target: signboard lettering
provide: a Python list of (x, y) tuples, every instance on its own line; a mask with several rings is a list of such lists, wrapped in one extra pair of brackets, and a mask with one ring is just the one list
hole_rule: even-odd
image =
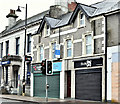
[(37, 64), (35, 64), (31, 66), (33, 68), (31, 68), (33, 73), (42, 73), (41, 68), (41, 66), (42, 68), (41, 63)]
[(85, 59), (87, 60), (82, 60), (74, 61), (74, 68), (78, 68), (87, 67), (100, 66), (104, 65), (103, 64), (103, 58), (97, 58), (99, 59), (96, 58), (94, 59), (87, 59), (89, 60)]

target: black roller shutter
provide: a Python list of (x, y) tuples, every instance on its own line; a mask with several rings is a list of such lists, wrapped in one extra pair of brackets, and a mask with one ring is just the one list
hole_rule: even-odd
[(75, 95), (76, 99), (84, 100), (88, 100), (101, 101), (102, 99), (102, 73), (101, 71), (103, 70), (99, 69), (87, 69), (83, 70), (77, 70), (76, 73), (75, 86), (76, 84), (75, 89), (76, 89), (75, 91)]

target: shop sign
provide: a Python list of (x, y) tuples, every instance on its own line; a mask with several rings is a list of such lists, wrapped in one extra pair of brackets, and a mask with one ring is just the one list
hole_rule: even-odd
[(4, 61), (0, 63), (3, 65), (10, 64), (12, 62), (8, 61)]
[(53, 72), (60, 71), (62, 71), (62, 62), (53, 62)]
[(89, 59), (83, 60), (74, 61), (74, 68), (77, 68), (88, 67), (101, 66), (103, 65), (103, 58), (97, 58), (93, 59)]
[(31, 65), (32, 69), (31, 67), (32, 70), (32, 73), (42, 73), (41, 68), (41, 66), (42, 68), (41, 63), (37, 64)]

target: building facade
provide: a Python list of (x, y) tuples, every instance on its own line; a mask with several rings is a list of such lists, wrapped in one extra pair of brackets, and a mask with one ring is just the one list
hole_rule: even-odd
[[(32, 36), (33, 41), (32, 56), (33, 57), (32, 66), (35, 67), (39, 64), (45, 59), (49, 60), (53, 62), (53, 75), (48, 76), (48, 84), (50, 85), (48, 93), (48, 97), (55, 97), (63, 99), (67, 97), (70, 98), (84, 100), (107, 101), (107, 100), (119, 102), (119, 60), (118, 55), (119, 57), (119, 18), (119, 0), (113, 1), (106, 0), (89, 6), (87, 5), (77, 3), (75, 10), (70, 12), (61, 14), (61, 16), (56, 14), (52, 15), (52, 14), (45, 16), (36, 34)], [(45, 76), (39, 71), (33, 71), (31, 78), (32, 78), (31, 83), (31, 96), (45, 97), (45, 80)], [(56, 51), (60, 47), (60, 57), (56, 55)], [(50, 10), (51, 12), (51, 7)]]
[[(15, 10), (10, 10), (10, 13), (6, 16), (8, 19), (8, 25), (5, 30), (1, 32), (0, 37), (0, 48), (1, 66), (1, 84), (2, 88), (3, 86), (7, 89), (7, 93), (18, 94), (22, 94), (22, 83), (24, 72), (24, 49), (25, 31), (25, 21), (23, 20), (16, 20), (18, 16), (15, 14)], [(32, 42), (31, 38), (31, 34), (34, 34), (37, 30), (43, 16), (44, 15), (48, 12), (46, 11), (44, 12), (36, 15), (27, 19), (27, 25), (26, 42), (26, 54), (27, 56), (31, 56), (31, 42)], [(30, 84), (31, 66), (31, 62), (30, 61), (26, 61), (25, 66), (25, 71), (26, 89), (26, 95), (30, 95)]]
[[(120, 94), (119, 96), (120, 88), (119, 80), (120, 60), (119, 56), (120, 54), (120, 28), (119, 30), (120, 22), (120, 9), (119, 4), (120, 0), (105, 0), (91, 5), (87, 5), (75, 2), (75, 0), (67, 0), (63, 2), (63, 0), (55, 0), (55, 5), (50, 7), (50, 9), (27, 19), (27, 34), (26, 55), (32, 57), (32, 62), (26, 61), (25, 69), (26, 87), (26, 95), (37, 97), (46, 97), (46, 75), (42, 74), (41, 67), (41, 62), (46, 59), (48, 61), (52, 61), (52, 65), (53, 73), (52, 75), (47, 76), (47, 81), (49, 85), (48, 93), (48, 97), (53, 98), (58, 98), (62, 99), (69, 98), (82, 100), (105, 101), (109, 101), (120, 102)], [(0, 33), (0, 41), (1, 79), (1, 86), (4, 86), (8, 89), (9, 93), (15, 93), (22, 94), (22, 87), (24, 60), (24, 28), (25, 30), (24, 20), (16, 21), (17, 17), (14, 10), (11, 10), (7, 17), (9, 21), (9, 24), (4, 31)]]

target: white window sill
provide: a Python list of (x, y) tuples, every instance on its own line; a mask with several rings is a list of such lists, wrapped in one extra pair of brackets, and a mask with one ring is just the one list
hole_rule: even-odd
[(77, 26), (78, 29), (87, 27), (84, 25), (80, 25), (82, 26)]

